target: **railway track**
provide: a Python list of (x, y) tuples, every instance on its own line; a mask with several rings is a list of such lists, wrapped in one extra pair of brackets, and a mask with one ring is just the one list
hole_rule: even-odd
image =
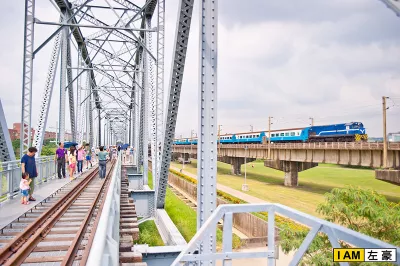
[(72, 182), (62, 188), (47, 201), (42, 202), (1, 230), (0, 235), (0, 265), (84, 265), (87, 259), (99, 218), (104, 201), (105, 195), (115, 163), (108, 163), (108, 172), (104, 180), (97, 178), (98, 172), (98, 168), (94, 169), (88, 176), (74, 184)]

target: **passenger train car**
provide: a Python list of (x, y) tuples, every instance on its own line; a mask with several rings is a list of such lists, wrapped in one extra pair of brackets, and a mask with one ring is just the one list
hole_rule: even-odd
[[(350, 122), (352, 123), (334, 124), (330, 125), (314, 126), (303, 128), (297, 128), (277, 130), (271, 130), (270, 141), (275, 143), (312, 142), (345, 142), (366, 141), (368, 138), (364, 125), (360, 122)], [(262, 131), (258, 132), (240, 133), (221, 135), (218, 142), (222, 144), (259, 144), (263, 143), (263, 139), (268, 140), (268, 131)], [(191, 138), (184, 138), (182, 139), (176, 139), (173, 144), (180, 145), (184, 145), (197, 144), (197, 138), (189, 139)]]

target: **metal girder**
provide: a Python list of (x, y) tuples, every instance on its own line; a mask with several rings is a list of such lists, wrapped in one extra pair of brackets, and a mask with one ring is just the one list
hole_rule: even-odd
[[(150, 109), (149, 103), (149, 99), (151, 87), (154, 83), (149, 79), (153, 78), (150, 72), (151, 70), (151, 66), (152, 60), (149, 56), (151, 52), (147, 47), (151, 47), (151, 37), (148, 32), (147, 34), (146, 32), (145, 45), (147, 49), (143, 50), (143, 73), (142, 77), (143, 77), (142, 81), (143, 83), (142, 87), (144, 88), (142, 91), (143, 99), (142, 97), (143, 107), (143, 121), (144, 119), (143, 126), (143, 184), (146, 185), (148, 184), (148, 161), (149, 139), (149, 120), (148, 116)], [(147, 23), (146, 28), (149, 26)]]
[(91, 91), (88, 89), (90, 88), (89, 75), (86, 75), (85, 88), (86, 88), (85, 93), (84, 95), (86, 100), (78, 102), (81, 117), (80, 122), (79, 131), (80, 139), (79, 137), (77, 142), (82, 143), (84, 139), (88, 142), (88, 137), (84, 135), (85, 131), (87, 135), (87, 126), (86, 126), (88, 119), (88, 115), (87, 111), (89, 107), (88, 107), (90, 100), (89, 96), (90, 98)]
[[(94, 140), (93, 123), (93, 114), (91, 101), (89, 101), (89, 141), (90, 145), (95, 145), (94, 144)], [(101, 144), (101, 119), (100, 114), (101, 110), (99, 109), (97, 109), (97, 114), (99, 114), (99, 117), (97, 118), (99, 121), (98, 134), (99, 137), (98, 142), (99, 147)], [(93, 147), (95, 146), (91, 146)]]
[[(142, 42), (133, 32), (129, 31), (128, 31), (133, 37), (133, 39), (124, 33), (123, 33), (119, 30), (112, 29), (108, 30), (110, 34), (113, 34), (118, 37), (128, 42), (133, 44), (137, 42), (141, 47), (147, 51), (154, 60), (156, 60), (156, 59), (152, 53), (147, 49), (146, 45), (142, 43)], [(99, 20), (88, 14), (81, 11), (80, 11), (82, 14), (82, 18), (98, 26), (103, 26), (107, 27), (111, 25), (109, 25)], [(141, 37), (144, 33), (145, 32), (140, 32)], [(129, 30), (129, 28), (126, 29)]]
[[(137, 45), (132, 45), (128, 46), (124, 48), (113, 54), (111, 54), (111, 57), (114, 58), (119, 57), (119, 56), (124, 54), (130, 52), (130, 50), (137, 49)], [(100, 61), (96, 62), (97, 66), (99, 64), (101, 64), (107, 61), (107, 59), (102, 59), (104, 60), (98, 60)], [(90, 41), (85, 42), (87, 43)], [(136, 54), (136, 51), (135, 52)]]
[[(67, 67), (67, 71), (68, 89), (69, 102), (70, 116), (71, 129), (73, 141), (76, 141), (76, 137), (75, 118), (75, 107), (74, 94), (72, 78), (72, 69)], [(70, 40), (68, 37), (67, 42), (67, 66), (72, 66)]]
[(157, 163), (155, 175), (155, 190), (157, 190), (159, 180), (160, 176), (161, 164), (161, 160), (163, 144), (164, 128), (164, 53), (165, 31), (165, 0), (159, 0), (157, 12), (158, 18), (157, 47), (157, 57), (156, 80), (156, 136), (156, 145)]
[(119, 4), (128, 8), (135, 11), (140, 11), (141, 8), (138, 6), (127, 0), (112, 0), (115, 2), (119, 3)]
[[(82, 106), (81, 98), (82, 96), (81, 77), (80, 75), (77, 79), (77, 97), (76, 108), (77, 112), (76, 113), (76, 141), (79, 143), (83, 143), (83, 134), (82, 125), (84, 111), (83, 113)], [(84, 65), (82, 61), (81, 54), (81, 50), (79, 46), (78, 53), (78, 68), (83, 67)]]
[(33, 56), (34, 34), (35, 1), (36, 0), (25, 0), (25, 8), (24, 31), (24, 42), (23, 65), (23, 77), (22, 98), (21, 121), (21, 129), (20, 136), (21, 140), (20, 145), (20, 156), (22, 156), (27, 150), (31, 144), (31, 123), (32, 101), (32, 86), (33, 64)]
[[(67, 65), (68, 59), (67, 61), (68, 53), (68, 35), (69, 29), (66, 27), (62, 29), (61, 36), (61, 56), (60, 79), (60, 94), (59, 117), (59, 139), (62, 143), (65, 139), (65, 125), (66, 95), (65, 89), (67, 85)], [(66, 16), (64, 12), (64, 20), (65, 22), (67, 16)]]
[[(136, 43), (135, 39), (132, 38), (119, 30), (109, 29), (104, 29), (104, 31), (108, 31), (104, 34), (110, 33), (130, 43), (134, 44)], [(82, 18), (87, 21), (95, 25), (100, 26), (105, 26), (107, 27), (111, 25), (109, 25), (90, 15), (81, 11), (80, 11)]]
[[(155, 184), (157, 173), (157, 133), (156, 128), (157, 124), (156, 101), (156, 87), (154, 83), (154, 65), (151, 59), (145, 64), (148, 68), (148, 84), (147, 82), (148, 87), (143, 87), (149, 92), (150, 96), (150, 117), (151, 121), (150, 130), (151, 140), (150, 138), (151, 148), (152, 170), (153, 184)], [(146, 32), (146, 45), (151, 52), (152, 49), (152, 32)], [(151, 28), (151, 17), (146, 17), (146, 28)], [(147, 60), (150, 57), (146, 57)]]
[(150, 18), (153, 14), (155, 10), (157, 4), (157, 0), (147, 0), (148, 4), (144, 12), (146, 16), (150, 16)]
[[(200, 60), (199, 73), (200, 77), (199, 81), (199, 98), (200, 102), (199, 109), (199, 114), (198, 154), (197, 156), (198, 160), (197, 175), (198, 179), (197, 186), (197, 231), (201, 228), (216, 208), (217, 194), (216, 186), (217, 182), (217, 129), (218, 125), (217, 120), (217, 60), (218, 8), (217, 1), (213, 0), (204, 0), (201, 2), (200, 15), (201, 19), (200, 28)], [(215, 249), (216, 237), (215, 229), (209, 236), (209, 240), (200, 245), (199, 252), (201, 254), (213, 253)], [(214, 264), (205, 262), (204, 264), (212, 265)]]
[(99, 72), (101, 72), (101, 74), (108, 77), (111, 81), (115, 81), (116, 82), (122, 86), (126, 86), (125, 87), (130, 89), (131, 87), (129, 85), (115, 77), (110, 74), (109, 74), (105, 71), (101, 69), (96, 67), (95, 65), (94, 68), (94, 69)]
[(164, 208), (166, 191), (171, 158), (171, 151), (174, 138), (177, 117), (182, 83), (185, 65), (186, 54), (187, 50), (194, 0), (182, 0), (179, 4), (179, 18), (175, 38), (174, 50), (170, 84), (169, 89), (168, 108), (165, 121), (163, 147), (162, 152), (160, 176), (156, 193), (157, 208)]
[[(143, 145), (144, 133), (144, 119), (145, 115), (144, 96), (144, 90), (140, 90), (138, 101), (140, 107), (139, 114), (139, 131), (138, 152), (138, 164), (139, 170), (143, 163), (144, 158), (143, 156), (144, 152), (143, 151), (144, 143)], [(143, 70), (143, 60), (142, 53), (143, 55), (143, 50), (144, 49), (140, 48), (139, 55), (139, 62), (140, 70)], [(138, 83), (140, 83), (143, 87), (143, 74), (141, 71), (138, 76), (139, 76), (139, 80)]]
[(41, 108), (39, 113), (39, 117), (34, 138), (33, 146), (35, 146), (38, 150), (37, 155), (40, 156), (44, 139), (45, 131), (47, 124), (47, 122), (54, 84), (60, 52), (60, 38), (61, 32), (55, 38), (53, 47), (46, 79), (44, 91), (42, 99)]
[(398, 0), (379, 0), (382, 2), (398, 16), (400, 17), (400, 2), (399, 4)]
[(16, 160), (15, 155), (11, 141), (4, 111), (2, 106), (1, 99), (0, 100), (0, 162), (12, 161)]
[[(77, 43), (77, 44), (81, 46), (82, 53), (82, 57), (87, 66), (90, 67), (92, 66), (91, 59), (89, 58), (89, 54), (84, 41), (84, 38), (80, 29), (80, 28), (75, 26), (71, 26), (70, 28), (73, 36)], [(60, 9), (60, 10), (64, 10), (71, 11), (71, 9), (72, 5), (66, 0), (55, 0), (55, 2)], [(100, 109), (101, 108), (100, 99), (97, 92), (95, 91), (94, 90), (93, 94), (96, 104), (96, 108)], [(94, 72), (90, 69), (90, 73), (93, 85), (96, 87), (95, 77)], [(74, 17), (71, 21), (72, 24), (78, 24), (77, 20)]]
[[(113, 54), (106, 50), (90, 42), (88, 42), (86, 43), (89, 48), (98, 50), (106, 57), (110, 59), (114, 59), (115, 60), (122, 64), (124, 64), (127, 66), (133, 67), (134, 68), (135, 66), (124, 60), (114, 54)], [(105, 62), (104, 60), (103, 64)], [(98, 65), (97, 63), (96, 65)]]

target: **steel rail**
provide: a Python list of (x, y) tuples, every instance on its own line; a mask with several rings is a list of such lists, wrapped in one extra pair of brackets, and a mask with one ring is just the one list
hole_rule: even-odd
[(0, 251), (0, 265), (20, 265), (25, 260), (38, 244), (48, 233), (54, 225), (69, 208), (78, 197), (97, 175), (99, 170), (97, 168), (89, 174), (86, 178), (82, 180), (63, 197), (41, 215), (22, 232), (18, 235)]
[[(103, 191), (107, 191), (110, 183), (110, 178), (109, 178), (112, 174), (116, 163), (114, 161), (110, 168), (110, 169), (101, 187), (98, 191), (94, 201), (93, 202), (88, 213), (84, 219), (71, 245), (68, 250), (64, 260), (61, 264), (61, 266), (73, 265), (74, 261), (77, 259), (76, 256), (91, 219), (93, 214), (100, 199)], [(88, 257), (90, 248), (94, 238), (94, 232), (96, 231), (98, 222), (105, 201), (103, 200), (98, 209), (98, 214), (92, 226), (91, 232), (92, 232), (88, 240), (88, 243), (85, 245), (84, 254), (80, 255), (81, 259), (80, 265), (85, 265)]]

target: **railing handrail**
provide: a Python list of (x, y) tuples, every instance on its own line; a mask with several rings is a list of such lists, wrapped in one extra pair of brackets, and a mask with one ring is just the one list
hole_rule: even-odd
[[(313, 143), (271, 143), (270, 146), (273, 149), (340, 149), (349, 150), (353, 149), (358, 150), (383, 150), (383, 143), (347, 142), (315, 142)], [(270, 144), (222, 144), (217, 146), (222, 149), (226, 148), (255, 149), (267, 149)], [(400, 143), (388, 142), (388, 150), (400, 150)], [(184, 148), (186, 149), (190, 147), (197, 146), (196, 143), (192, 145), (174, 145), (174, 148)], [(189, 152), (189, 150), (186, 151)]]
[[(400, 248), (344, 227), (301, 212), (286, 206), (280, 204), (268, 203), (260, 204), (226, 204), (218, 206), (208, 219), (173, 263), (174, 266), (186, 261), (230, 260), (236, 258), (268, 257), (268, 265), (274, 265), (275, 257), (275, 231), (269, 228), (275, 228), (275, 213), (279, 213), (309, 226), (311, 229), (307, 236), (303, 241), (300, 247), (295, 254), (290, 265), (297, 265), (300, 261), (308, 247), (319, 232), (324, 232), (328, 237), (334, 249), (340, 247), (339, 241), (343, 241), (356, 247), (365, 248), (389, 248), (396, 249), (397, 257), (397, 264), (400, 264)], [(244, 212), (248, 213), (253, 212), (268, 212), (268, 252), (252, 252), (248, 253), (240, 252), (232, 252), (232, 217), (233, 213), (242, 213)], [(202, 242), (209, 240), (210, 234), (214, 234), (218, 221), (224, 218), (224, 225), (229, 223), (230, 229), (224, 226), (223, 235), (223, 243), (224, 245), (222, 253), (218, 253), (194, 254)]]
[[(12, 161), (0, 162), (0, 202), (2, 203), (14, 197), (18, 193), (19, 189), (19, 184), (21, 177), (21, 165), (20, 160), (14, 160)], [(56, 164), (54, 160), (54, 156), (43, 156), (36, 158), (36, 166), (40, 177), (34, 179), (35, 184), (39, 185), (40, 184), (56, 177)]]
[(119, 265), (119, 231), (120, 213), (121, 169), (121, 153), (119, 153), (116, 166), (113, 170), (111, 179), (99, 221), (86, 265)]

